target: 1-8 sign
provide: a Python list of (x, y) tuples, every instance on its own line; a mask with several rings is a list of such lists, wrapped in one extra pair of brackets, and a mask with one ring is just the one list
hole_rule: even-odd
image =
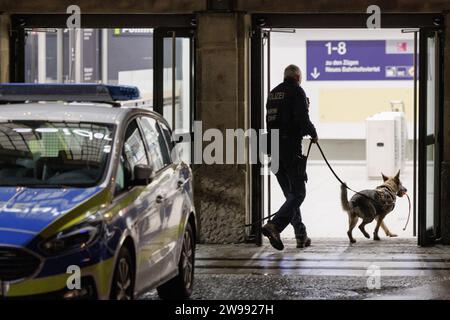
[(413, 77), (413, 53), (407, 50), (407, 40), (336, 40), (331, 39), (327, 40), (306, 40), (307, 81), (338, 81), (347, 80), (351, 81), (370, 80), (411, 80)]
[(347, 47), (345, 42), (341, 41), (337, 43), (337, 46), (333, 46), (332, 43), (333, 42), (327, 42), (325, 45), (327, 48), (328, 55), (330, 55), (335, 51), (340, 55), (345, 55), (347, 52)]

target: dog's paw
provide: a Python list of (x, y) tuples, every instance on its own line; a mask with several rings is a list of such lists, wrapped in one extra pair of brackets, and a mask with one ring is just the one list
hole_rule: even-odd
[(374, 236), (374, 240), (376, 241), (380, 241), (381, 240), (379, 236), (375, 235)]
[(350, 242), (352, 244), (356, 243), (356, 240), (355, 239), (351, 239)]
[(363, 235), (368, 239), (370, 239), (370, 236), (364, 228), (360, 227), (359, 228), (360, 230)]

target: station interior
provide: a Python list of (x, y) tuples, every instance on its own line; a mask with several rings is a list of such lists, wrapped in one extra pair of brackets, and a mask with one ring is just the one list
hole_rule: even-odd
[[(87, 83), (136, 86), (141, 94), (140, 106), (161, 113), (178, 138), (177, 153), (192, 171), (193, 205), (197, 222), (195, 233), (195, 287), (191, 299), (398, 299), (450, 299), (450, 80), (450, 4), (439, 0), (376, 0), (382, 11), (382, 27), (368, 27), (368, 0), (347, 1), (325, 0), (316, 2), (283, 0), (128, 1), (124, 0), (104, 1), (79, 0), (82, 20), (80, 28), (68, 28), (66, 6), (56, 1), (0, 1), (0, 83), (65, 84)], [(195, 162), (195, 124), (201, 122), (203, 131), (213, 129), (225, 135), (226, 130), (252, 130), (266, 134), (266, 103), (269, 92), (283, 81), (283, 70), (290, 64), (298, 65), (302, 74), (301, 84), (309, 101), (309, 116), (317, 131), (327, 162), (313, 143), (308, 159), (306, 197), (301, 206), (302, 218), (313, 244), (306, 248), (298, 248), (293, 227), (289, 226), (280, 234), (285, 246), (283, 251), (276, 250), (262, 232), (262, 227), (286, 200), (267, 159), (251, 161), (249, 144), (244, 145), (245, 163), (217, 163)], [(396, 237), (390, 238), (380, 229), (381, 241), (374, 241), (372, 235), (376, 222), (366, 226), (371, 238), (367, 240), (356, 227), (353, 234), (358, 242), (350, 243), (347, 234), (349, 220), (341, 205), (341, 185), (326, 162), (352, 190), (374, 189), (383, 183), (382, 175), (393, 176), (400, 171), (400, 179), (409, 196), (396, 197), (396, 208), (385, 217), (385, 224)], [(382, 289), (371, 290), (366, 281), (373, 265), (382, 273)], [(152, 287), (136, 298), (159, 299), (157, 289)], [(307, 154), (311, 138), (303, 137), (302, 153)], [(200, 153), (211, 140), (200, 141)], [(348, 199), (355, 194), (348, 191)]]
[[(400, 168), (402, 182), (408, 189), (411, 200), (415, 199), (413, 185), (417, 164), (414, 160), (414, 129), (418, 129), (414, 124), (414, 89), (413, 70), (414, 54), (413, 35), (398, 29), (381, 30), (349, 29), (336, 30), (332, 29), (284, 29), (269, 30), (264, 46), (265, 60), (265, 85), (270, 81), (269, 88), (274, 88), (283, 78), (282, 72), (285, 61), (291, 61), (303, 70), (302, 85), (310, 100), (309, 115), (319, 134), (321, 146), (326, 150), (326, 155), (337, 174), (353, 189), (358, 190), (373, 188), (383, 183), (381, 173), (392, 177)], [(361, 80), (354, 80), (344, 77), (320, 81), (320, 72), (314, 73), (314, 57), (312, 52), (308, 51), (313, 41), (322, 41), (321, 45), (327, 45), (326, 41), (332, 41), (337, 47), (344, 34), (347, 41), (355, 40), (362, 55), (370, 55), (374, 47), (373, 41), (386, 41), (386, 53), (402, 54), (405, 71), (401, 75), (372, 80), (366, 77)], [(308, 161), (308, 171), (307, 196), (302, 206), (302, 217), (310, 235), (314, 237), (327, 238), (346, 237), (347, 215), (340, 207), (340, 185), (327, 166), (317, 148), (313, 146)], [(410, 238), (416, 235), (414, 217), (408, 222), (409, 205), (407, 199), (398, 199), (395, 210), (384, 219), (394, 233), (403, 238)], [(388, 130), (380, 138), (378, 129), (370, 129), (370, 118), (378, 114), (400, 112), (402, 119), (401, 136)], [(265, 214), (274, 212), (284, 203), (284, 197), (273, 172), (269, 178), (265, 176)], [(374, 153), (372, 145), (376, 139), (381, 139), (392, 145), (378, 148), (379, 153)], [(282, 236), (288, 238), (294, 238), (293, 228), (289, 227)], [(396, 160), (387, 150), (392, 147), (398, 149), (396, 155), (403, 158)], [(305, 139), (302, 153), (307, 154), (309, 139)], [(432, 154), (430, 153), (429, 170), (432, 170)], [(429, 197), (433, 197), (433, 189), (429, 188)], [(351, 59), (346, 62), (351, 67)], [(431, 178), (428, 184), (433, 185)]]
[[(365, 29), (309, 29), (281, 28), (268, 29), (263, 43), (264, 65), (264, 88), (273, 88), (284, 79), (282, 74), (287, 60), (299, 66), (303, 73), (302, 85), (310, 100), (310, 117), (319, 132), (321, 143), (331, 164), (348, 185), (357, 190), (376, 187), (382, 183), (381, 173), (392, 177), (400, 168), (402, 181), (408, 189), (414, 210), (417, 202), (414, 192), (417, 181), (417, 154), (414, 162), (414, 147), (418, 141), (413, 138), (418, 125), (414, 123), (414, 37), (402, 29), (369, 30)], [(64, 83), (89, 82), (132, 85), (138, 86), (143, 98), (148, 100), (149, 107), (153, 105), (153, 28), (79, 29), (81, 30), (35, 28), (27, 31), (25, 50), (25, 81), (33, 83)], [(343, 77), (329, 80), (321, 80), (320, 72), (312, 68), (314, 53), (308, 51), (313, 43), (322, 41), (323, 50), (327, 50), (325, 40), (338, 47), (344, 33), (346, 41), (355, 41), (359, 55), (370, 55), (377, 42), (386, 43), (386, 54), (396, 54), (401, 56), (404, 69), (400, 75), (388, 75), (382, 79), (363, 78), (356, 80)], [(340, 187), (316, 148), (312, 147), (309, 162), (307, 191), (308, 195), (302, 206), (302, 216), (311, 236), (323, 238), (344, 238), (347, 224), (346, 214), (341, 210), (339, 201)], [(164, 37), (164, 67), (163, 71), (164, 101), (163, 115), (168, 121), (172, 121), (172, 64), (175, 63), (175, 131), (181, 134), (189, 132), (191, 119), (190, 114), (191, 85), (189, 81), (191, 52), (189, 39), (177, 38), (174, 52), (172, 39)], [(405, 197), (399, 200), (395, 210), (386, 217), (386, 224), (401, 238), (411, 238), (417, 234), (417, 217), (415, 210), (408, 222), (408, 203)], [(273, 173), (268, 177), (266, 169), (264, 180), (264, 217), (276, 211), (284, 201), (284, 197)], [(381, 137), (373, 130), (369, 133), (369, 118), (381, 113), (401, 112), (401, 131), (396, 123), (393, 131)], [(431, 149), (428, 153), (428, 173), (427, 203), (433, 204), (433, 153)], [(378, 153), (370, 152), (368, 145), (380, 137), (390, 144)], [(191, 162), (191, 147), (184, 143), (181, 154), (186, 162)], [(293, 228), (288, 228), (282, 237), (294, 238)], [(303, 145), (303, 153), (307, 152), (309, 141), (306, 136)], [(428, 221), (433, 219), (433, 208), (430, 204)], [(430, 71), (430, 90), (434, 82)], [(347, 64), (352, 67), (352, 60), (347, 60)], [(429, 52), (429, 57), (434, 57), (434, 52)], [(429, 101), (430, 109), (434, 101)], [(265, 90), (264, 100), (268, 97)], [(435, 62), (430, 60), (430, 66)]]

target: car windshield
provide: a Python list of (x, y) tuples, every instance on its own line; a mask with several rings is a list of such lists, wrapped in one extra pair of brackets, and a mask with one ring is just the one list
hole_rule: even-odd
[(101, 181), (111, 153), (112, 139), (114, 129), (113, 125), (78, 122), (53, 122), (31, 121), (12, 121), (5, 123), (0, 123), (0, 186), (50, 187), (79, 187), (94, 186)]

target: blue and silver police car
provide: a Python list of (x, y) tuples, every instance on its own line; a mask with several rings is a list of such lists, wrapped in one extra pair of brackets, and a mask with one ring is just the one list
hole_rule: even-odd
[(168, 124), (159, 114), (142, 108), (125, 105), (129, 102), (140, 98), (136, 87), (99, 85), (0, 84), (0, 298), (23, 298), (32, 297), (74, 299), (86, 298), (103, 299), (132, 299), (148, 289), (156, 288), (161, 298), (188, 298), (193, 288), (196, 224), (192, 186), (192, 174), (188, 165), (179, 160)]

